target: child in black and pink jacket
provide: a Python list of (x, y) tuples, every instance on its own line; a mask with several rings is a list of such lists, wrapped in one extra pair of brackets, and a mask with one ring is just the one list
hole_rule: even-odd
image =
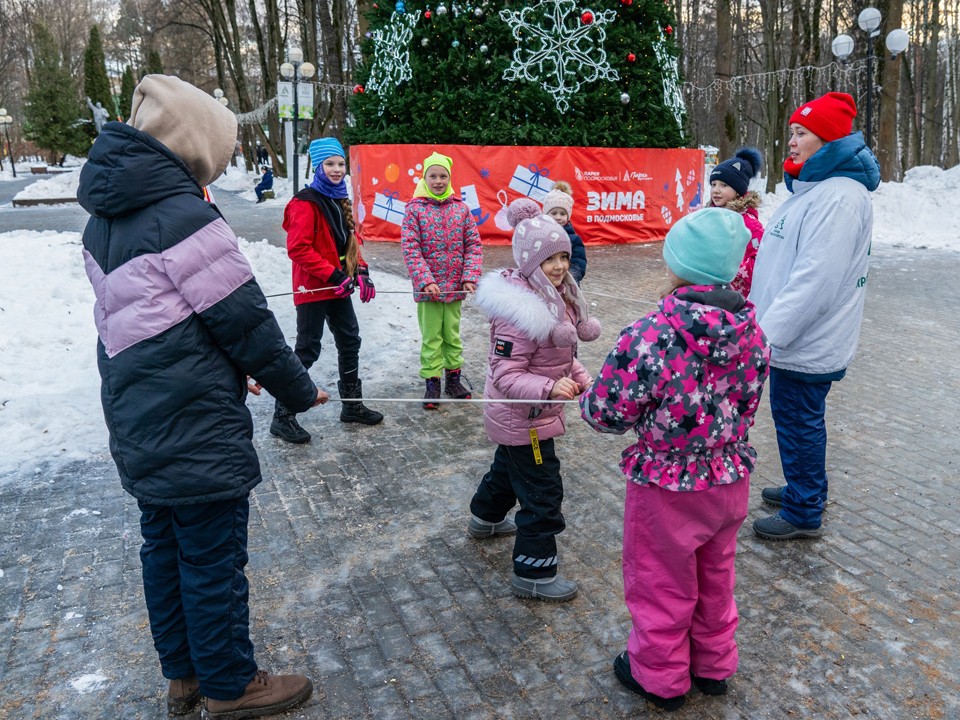
[(754, 307), (729, 285), (736, 273), (750, 234), (738, 216), (720, 208), (708, 208), (683, 218), (668, 233), (663, 252), (674, 286), (660, 301), (658, 309), (624, 329), (593, 384), (580, 398), (582, 417), (597, 431), (621, 434), (633, 428), (638, 441), (624, 451), (620, 467), (628, 479), (624, 515), (623, 568), (625, 600), (633, 620), (626, 650), (614, 660), (615, 675), (628, 688), (666, 711), (680, 708), (693, 681), (704, 694), (719, 695), (726, 692), (726, 681), (737, 669), (738, 653), (734, 635), (739, 621), (734, 597), (736, 538), (748, 510), (749, 476), (757, 456), (747, 438), (768, 372), (769, 348), (755, 317)]
[(759, 220), (758, 209), (761, 203), (761, 198), (757, 192), (749, 190), (749, 183), (758, 174), (762, 161), (761, 153), (754, 148), (746, 147), (736, 151), (734, 157), (718, 164), (710, 174), (710, 207), (719, 207), (734, 211), (740, 215), (746, 228), (750, 231), (750, 239), (746, 247), (736, 275), (731, 283), (732, 288), (747, 297), (751, 290), (754, 265), (764, 229)]

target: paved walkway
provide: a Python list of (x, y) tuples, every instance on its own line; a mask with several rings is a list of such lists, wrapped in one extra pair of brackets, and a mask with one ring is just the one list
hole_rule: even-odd
[[(469, 498), (492, 456), (475, 406), (447, 406), (428, 414), (414, 404), (379, 406), (388, 418), (379, 428), (344, 426), (332, 406), (303, 416), (315, 442), (303, 447), (286, 446), (268, 435), (270, 402), (251, 401), (265, 480), (253, 494), (250, 528), (251, 621), (260, 664), (270, 670), (304, 669), (317, 681), (313, 699), (289, 717), (317, 719), (627, 718), (653, 716), (659, 712), (618, 686), (609, 664), (625, 643), (629, 620), (621, 598), (620, 560), (623, 481), (615, 465), (627, 439), (595, 434), (571, 415), (571, 431), (558, 444), (565, 481), (567, 530), (559, 537), (562, 571), (580, 583), (580, 597), (562, 606), (517, 600), (508, 589), (511, 540), (474, 541), (465, 533)], [(828, 399), (830, 502), (822, 540), (772, 544), (755, 539), (748, 524), (762, 514), (760, 487), (780, 483), (775, 438), (766, 403), (751, 436), (761, 456), (751, 492), (751, 517), (742, 532), (738, 562), (741, 665), (726, 698), (709, 698), (692, 691), (677, 719), (960, 719), (960, 657), (955, 649), (960, 630), (958, 581), (960, 486), (960, 377), (955, 360), (958, 336), (951, 290), (960, 271), (960, 254), (875, 247), (866, 316), (858, 359)], [(122, 492), (109, 458), (49, 472), (41, 472), (0, 482), (0, 718), (164, 718), (164, 686), (149, 636), (140, 582), (138, 517), (135, 502)], [(586, 290), (623, 298), (592, 297), (605, 328), (600, 342), (581, 346), (586, 367), (596, 370), (622, 327), (650, 307), (629, 299), (653, 299), (662, 271), (658, 246), (590, 248)], [(365, 367), (367, 395), (414, 397), (421, 393), (414, 356), (401, 367)], [(474, 307), (465, 309), (466, 375), (479, 390), (485, 369), (486, 327)], [(367, 246), (374, 274), (402, 269), (396, 245)], [(237, 233), (259, 240), (253, 219), (218, 194)], [(487, 251), (488, 269), (508, 263), (507, 248)], [(325, 354), (314, 371), (317, 378), (332, 374), (334, 360)]]

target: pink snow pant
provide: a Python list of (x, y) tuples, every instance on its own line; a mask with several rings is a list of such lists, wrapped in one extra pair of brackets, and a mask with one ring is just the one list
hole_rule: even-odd
[(747, 516), (749, 488), (748, 479), (695, 492), (670, 491), (653, 484), (641, 485), (628, 480), (625, 505), (623, 551), (624, 596), (633, 621), (627, 647), (632, 675), (648, 692), (667, 698), (683, 695), (690, 689), (691, 675), (718, 680), (733, 676), (738, 666), (738, 651), (734, 636), (739, 620), (734, 596), (736, 540), (738, 530)]

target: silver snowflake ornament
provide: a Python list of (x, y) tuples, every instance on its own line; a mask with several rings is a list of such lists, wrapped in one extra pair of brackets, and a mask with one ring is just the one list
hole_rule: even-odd
[(514, 37), (517, 41), (511, 64), (504, 73), (503, 79), (510, 81), (524, 80), (540, 84), (542, 88), (553, 96), (558, 112), (566, 112), (569, 107), (569, 98), (579, 92), (582, 84), (602, 80), (616, 81), (620, 75), (609, 65), (603, 44), (606, 38), (605, 26), (616, 18), (616, 10), (608, 10), (593, 13), (593, 23), (582, 23), (575, 0), (541, 0), (518, 11), (505, 9), (500, 11), (500, 18), (510, 25)]

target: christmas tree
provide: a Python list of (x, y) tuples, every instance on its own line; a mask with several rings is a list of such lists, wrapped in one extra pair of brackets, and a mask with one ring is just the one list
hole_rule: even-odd
[(494, 145), (548, 145), (668, 148), (685, 144), (685, 120), (670, 6), (662, 0), (536, 0), (529, 2), (432, 3), (421, 0), (382, 0), (373, 5), (368, 15), (370, 29), (363, 44), (364, 61), (351, 102), (355, 125), (347, 130), (348, 142), (374, 144), (408, 143)]

